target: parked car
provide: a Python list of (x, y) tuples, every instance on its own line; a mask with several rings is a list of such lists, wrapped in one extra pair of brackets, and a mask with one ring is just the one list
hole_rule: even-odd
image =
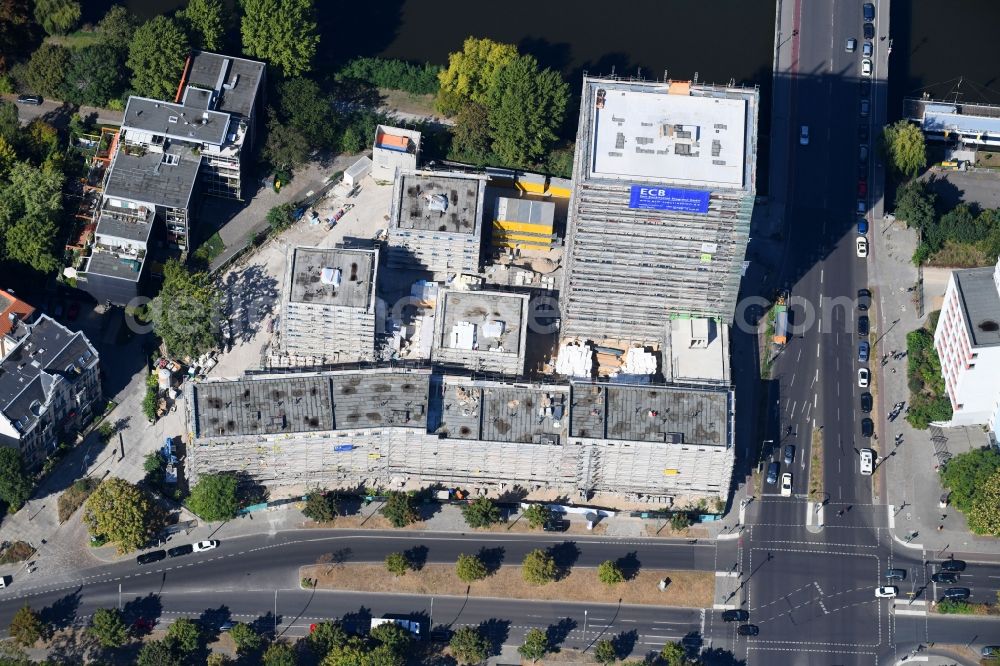
[(543, 523), (543, 530), (551, 532), (563, 532), (568, 530), (570, 526), (569, 521), (561, 518), (551, 517)]
[(955, 585), (959, 580), (959, 575), (952, 572), (937, 572), (931, 575), (932, 582), (942, 584)]
[(80, 310), (80, 304), (76, 301), (72, 301), (68, 307), (66, 316), (69, 321), (75, 321), (79, 314)]
[(1000, 646), (994, 646), (984, 646), (981, 650), (981, 657), (989, 659), (1000, 657)]
[(217, 548), (219, 544), (219, 540), (205, 540), (195, 543), (192, 547), (194, 552), (202, 552), (210, 550)]
[(869, 386), (870, 378), (870, 371), (866, 368), (859, 368), (858, 373), (858, 386), (861, 388), (866, 388)]
[(866, 200), (862, 199), (858, 199), (856, 207), (856, 210), (859, 215), (864, 215), (867, 211), (867, 204)]
[(866, 337), (869, 335), (870, 327), (870, 323), (868, 317), (864, 315), (858, 317), (857, 324), (857, 332), (859, 336)]
[(857, 185), (858, 196), (862, 197), (866, 196), (867, 192), (867, 181), (863, 178), (859, 178)]
[(738, 626), (737, 633), (741, 636), (757, 636), (759, 633), (759, 629), (756, 625), (750, 624), (746, 624)]
[(868, 223), (866, 219), (862, 218), (857, 221), (857, 231), (859, 235), (866, 235), (868, 231)]
[(962, 560), (951, 559), (940, 562), (939, 568), (941, 571), (950, 572), (961, 572), (965, 570), (967, 564)]
[(871, 293), (868, 289), (863, 288), (858, 290), (857, 296), (858, 300), (858, 304), (857, 306), (860, 311), (867, 311), (870, 305)]
[(776, 462), (771, 462), (769, 465), (767, 474), (766, 479), (766, 483), (772, 485), (776, 484), (778, 480), (778, 476), (780, 465)]
[(871, 393), (865, 392), (860, 395), (860, 406), (863, 413), (871, 413), (873, 406), (873, 398)]
[(893, 598), (897, 596), (898, 592), (898, 587), (890, 585), (886, 586), (881, 586), (875, 589), (875, 598)]
[(860, 115), (863, 117), (868, 117), (870, 110), (870, 101), (867, 99), (862, 99), (860, 103)]
[(171, 558), (190, 554), (194, 552), (192, 544), (186, 544), (168, 549), (167, 553)]
[(722, 620), (725, 622), (730, 622), (737, 621), (744, 622), (749, 619), (749, 612), (744, 609), (731, 609), (729, 610), (725, 610), (722, 614)]
[(858, 347), (858, 362), (868, 362), (869, 356), (870, 347), (868, 341), (860, 341)]
[(17, 97), (17, 102), (19, 103), (33, 105), (41, 105), (43, 101), (42, 96), (22, 94)]
[(784, 497), (790, 497), (792, 493), (792, 486), (793, 486), (791, 473), (785, 472), (787, 473), (782, 474), (781, 481), (781, 495)]
[(845, 48), (846, 52), (851, 53), (855, 52), (857, 45), (857, 40), (854, 38), (850, 38), (846, 40)]
[(792, 465), (794, 461), (795, 450), (795, 446), (792, 444), (788, 444), (784, 446), (783, 455), (783, 461), (785, 465)]
[(864, 418), (861, 422), (861, 433), (863, 437), (867, 438), (871, 438), (874, 433), (874, 423), (872, 419), (868, 418)]
[(873, 24), (869, 22), (865, 22), (863, 26), (863, 35), (864, 39), (869, 40), (874, 39), (875, 35), (875, 32)]
[(856, 253), (859, 258), (866, 258), (868, 255), (868, 242), (866, 238), (862, 236), (858, 236), (856, 240)]
[(865, 58), (862, 62), (862, 75), (866, 77), (872, 77), (872, 60)]
[(809, 127), (806, 125), (802, 125), (800, 129), (800, 144), (804, 146), (809, 144)]
[(859, 162), (863, 164), (867, 163), (868, 155), (868, 145), (861, 145), (859, 148)]
[(875, 8), (874, 3), (865, 3), (863, 6), (863, 18), (865, 22), (870, 22), (874, 21), (875, 17)]
[(905, 569), (897, 568), (891, 568), (885, 571), (885, 578), (888, 580), (898, 580), (900, 581), (905, 580), (907, 573)]
[(868, 448), (864, 448), (859, 451), (860, 471), (861, 475), (870, 475), (873, 473), (874, 457), (874, 452)]
[(971, 591), (969, 588), (961, 587), (950, 587), (945, 590), (942, 597), (949, 600), (965, 600), (969, 599), (971, 595)]
[(168, 554), (163, 550), (158, 550), (141, 554), (136, 557), (137, 564), (142, 565), (153, 563), (165, 559)]
[(862, 56), (866, 58), (872, 57), (873, 53), (873, 45), (871, 41), (865, 41), (862, 47)]

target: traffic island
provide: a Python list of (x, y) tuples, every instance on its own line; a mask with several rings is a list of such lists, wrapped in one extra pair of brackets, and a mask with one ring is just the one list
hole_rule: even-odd
[[(485, 579), (469, 583), (464, 582), (456, 576), (454, 564), (426, 564), (417, 571), (410, 571), (400, 576), (389, 574), (383, 564), (321, 564), (301, 567), (300, 578), (310, 580), (316, 589), (358, 591), (384, 593), (484, 597), (538, 600), (628, 604), (702, 608), (712, 605), (715, 586), (715, 573), (706, 572), (642, 569), (624, 582), (608, 586), (599, 580), (596, 568), (576, 568), (558, 580), (544, 585), (529, 585), (523, 578), (520, 566), (501, 566)], [(663, 580), (668, 583), (660, 590)]]

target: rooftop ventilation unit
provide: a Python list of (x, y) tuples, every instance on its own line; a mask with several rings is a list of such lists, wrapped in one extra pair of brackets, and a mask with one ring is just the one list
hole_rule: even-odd
[(332, 285), (335, 287), (339, 287), (342, 279), (342, 274), (341, 269), (326, 267), (321, 270), (320, 281), (324, 284)]

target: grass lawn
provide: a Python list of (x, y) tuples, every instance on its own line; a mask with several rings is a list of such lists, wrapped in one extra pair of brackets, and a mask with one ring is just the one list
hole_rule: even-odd
[(215, 233), (197, 248), (193, 255), (195, 259), (207, 265), (215, 258), (221, 254), (225, 249), (225, 245), (218, 233)]
[(95, 31), (88, 31), (78, 30), (66, 35), (46, 37), (45, 41), (49, 43), (60, 45), (69, 48), (81, 48), (101, 42), (101, 36)]
[(429, 116), (441, 116), (434, 108), (435, 95), (419, 95), (399, 90), (380, 88), (378, 93), (384, 98), (383, 107), (405, 113)]
[[(388, 573), (383, 564), (321, 564), (302, 567), (300, 576), (317, 580), (319, 588), (402, 594), (428, 594), (465, 596), (467, 588), (470, 596), (608, 603), (636, 604), (704, 608), (712, 604), (715, 584), (714, 572), (641, 569), (631, 580), (609, 587), (598, 580), (596, 568), (574, 568), (561, 580), (540, 586), (530, 585), (523, 580), (520, 566), (502, 566), (486, 579), (467, 584), (457, 577), (454, 566), (449, 564), (428, 564), (418, 571), (410, 571), (398, 577)], [(658, 589), (658, 582), (666, 577), (671, 581), (664, 592)]]

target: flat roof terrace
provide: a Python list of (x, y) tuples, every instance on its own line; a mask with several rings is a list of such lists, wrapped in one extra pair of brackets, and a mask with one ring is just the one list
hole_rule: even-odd
[(298, 377), (284, 376), (276, 378), (197, 383), (193, 385), (195, 436), (203, 437), (258, 435), (331, 430), (333, 426), (332, 393), (329, 379), (317, 376)]
[(975, 347), (1000, 345), (1000, 297), (994, 277), (995, 268), (978, 268), (974, 269), (957, 270), (952, 273), (959, 294), (969, 333)]
[(455, 175), (439, 175), (428, 172), (408, 173), (400, 173), (401, 183), (397, 225), (401, 229), (408, 229), (472, 235), (478, 232), (482, 214), (482, 206), (485, 187), (484, 179), (477, 177), (462, 177)]
[(426, 427), (430, 372), (372, 371), (358, 371), (346, 373), (332, 373), (328, 376), (333, 385), (335, 427), (339, 430), (392, 426), (422, 428)]
[(683, 184), (695, 186), (718, 185), (744, 187), (747, 108), (747, 99), (701, 94), (688, 84), (680, 82), (652, 85), (617, 83), (613, 81), (591, 81), (585, 88), (584, 103), (594, 105), (593, 120), (591, 129), (589, 177)]
[(207, 102), (200, 108), (196, 105), (188, 106), (135, 96), (131, 96), (127, 104), (122, 124), (126, 134), (131, 130), (169, 137), (177, 140), (195, 143), (207, 143), (219, 145), (224, 143), (230, 120), (229, 114), (207, 109)]
[(442, 408), (440, 420), (433, 432), (454, 439), (461, 439), (558, 445), (565, 437), (567, 427), (564, 415), (568, 407), (569, 392), (566, 387), (509, 385), (465, 380), (445, 377), (442, 386)]
[[(466, 343), (474, 339), (477, 351), (485, 353), (496, 351), (512, 354), (520, 354), (525, 307), (529, 296), (521, 294), (487, 291), (462, 291), (446, 290), (440, 300), (441, 316), (444, 320), (436, 346), (447, 349), (473, 350)], [(472, 337), (457, 332), (467, 328)]]
[(106, 198), (120, 198), (149, 203), (170, 208), (184, 209), (188, 207), (199, 169), (200, 161), (191, 160), (174, 153), (160, 153), (150, 152), (140, 155), (130, 155), (123, 149), (119, 149), (114, 159), (106, 184), (104, 194)]
[(116, 257), (113, 253), (96, 251), (88, 258), (86, 266), (83, 272), (128, 280), (133, 282), (138, 280), (141, 274), (142, 261), (136, 257), (122, 256)]
[(292, 249), (290, 296), (292, 302), (362, 309), (368, 309), (372, 304), (377, 256), (375, 251), (329, 248), (315, 248), (300, 247)]
[(697, 446), (729, 446), (729, 389), (699, 389), (658, 386), (636, 386), (574, 382), (572, 386), (572, 408), (570, 414), (570, 434), (574, 437), (604, 438), (617, 440), (672, 443)]

